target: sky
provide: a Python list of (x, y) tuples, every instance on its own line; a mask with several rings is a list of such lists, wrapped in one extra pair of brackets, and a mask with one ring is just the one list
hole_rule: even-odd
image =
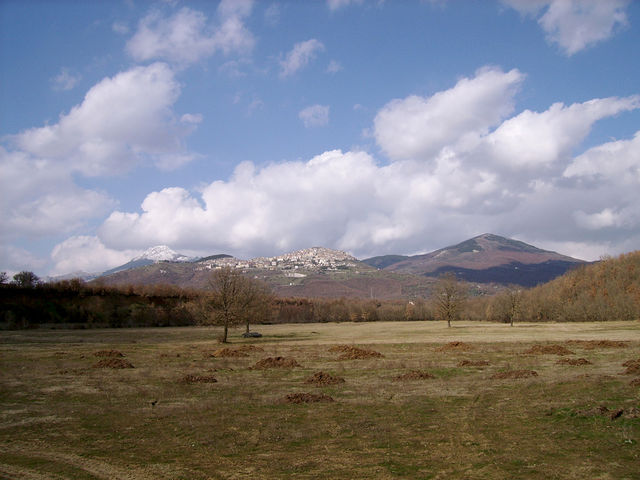
[(11, 274), (26, 269), (43, 276), (102, 271), (124, 263), (150, 247), (162, 244), (191, 257), (226, 253), (241, 258), (275, 255), (316, 245), (343, 250), (361, 258), (387, 254), (426, 253), (484, 233), (494, 233), (586, 260), (640, 250), (640, 2), (621, 0), (299, 0), (146, 1), (0, 0), (0, 270)]

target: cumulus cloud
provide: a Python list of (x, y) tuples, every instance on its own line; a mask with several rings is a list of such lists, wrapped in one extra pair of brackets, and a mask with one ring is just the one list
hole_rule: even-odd
[(570, 56), (582, 50), (607, 39), (613, 35), (618, 28), (626, 26), (628, 22), (626, 10), (630, 0), (503, 0), (504, 3), (521, 12), (521, 13), (538, 17), (538, 22), (545, 32), (548, 40), (558, 45), (566, 55)]
[(284, 59), (280, 60), (281, 72), (281, 77), (289, 77), (308, 65), (317, 55), (317, 54), (325, 49), (323, 43), (316, 39), (311, 39), (306, 41), (295, 44), (291, 51), (288, 52)]
[(145, 67), (137, 67), (103, 80), (89, 90), (81, 104), (74, 107), (55, 124), (27, 130), (12, 137), (14, 144), (21, 150), (39, 158), (62, 161), (71, 165), (72, 169), (89, 176), (122, 173), (146, 158), (164, 168), (175, 168), (191, 158), (185, 151), (183, 140), (193, 127), (193, 122), (182, 123), (176, 120), (172, 108), (180, 93), (180, 87), (171, 69), (164, 63), (156, 63)]
[(94, 236), (73, 236), (58, 244), (53, 249), (51, 255), (51, 260), (55, 263), (51, 273), (53, 275), (61, 275), (76, 272), (99, 273), (123, 264), (140, 254), (141, 250), (115, 250), (105, 247), (100, 240), (100, 239)]
[(126, 50), (136, 61), (144, 61), (154, 59), (161, 59), (181, 65), (189, 65), (220, 51), (227, 55), (233, 52), (244, 53), (250, 52), (255, 44), (255, 39), (244, 23), (244, 19), (251, 14), (253, 2), (249, 0), (223, 0), (218, 7), (219, 23), (215, 26), (210, 25), (206, 16), (201, 12), (185, 7), (168, 18), (158, 11), (153, 11), (141, 20), (135, 35), (127, 42)]
[[(213, 182), (196, 192), (177, 187), (149, 193), (138, 212), (114, 211), (99, 228), (99, 239), (110, 249), (141, 249), (164, 242), (174, 248), (207, 254), (225, 252), (244, 257), (273, 254), (315, 244), (344, 249), (362, 257), (375, 254), (425, 252), (489, 230), (545, 246), (543, 232), (553, 231), (560, 252), (564, 244), (573, 254), (589, 259), (598, 246), (608, 245), (614, 249), (640, 238), (638, 184), (640, 133), (630, 140), (620, 140), (594, 147), (575, 157), (574, 153), (597, 120), (639, 108), (638, 97), (596, 99), (570, 105), (556, 104), (541, 112), (523, 111), (514, 114), (514, 98), (525, 76), (517, 70), (506, 72), (491, 68), (478, 71), (474, 77), (460, 79), (454, 87), (425, 98), (413, 96), (391, 102), (380, 110), (375, 120), (376, 139), (393, 161), (385, 165), (366, 152), (333, 150), (306, 161), (286, 162), (259, 167), (249, 162), (239, 165), (229, 180)], [(456, 135), (438, 129), (445, 122)], [(394, 139), (394, 135), (407, 135), (405, 142)], [(612, 166), (608, 159), (619, 158)]]
[(3, 226), (0, 238), (18, 238), (24, 235), (39, 236), (54, 233), (66, 233), (78, 228), (90, 219), (107, 213), (115, 205), (108, 196), (102, 193), (78, 187), (65, 169), (61, 168), (53, 161), (32, 156), (24, 152), (9, 152), (0, 146), (0, 189), (3, 207), (0, 211), (0, 222)]
[(316, 105), (311, 106), (307, 107), (299, 112), (299, 117), (307, 128), (314, 127), (326, 126), (329, 122), (329, 118), (330, 106)]
[(478, 71), (473, 78), (461, 78), (453, 88), (435, 94), (430, 97), (410, 96), (404, 99), (397, 99), (390, 102), (379, 111), (374, 120), (374, 134), (377, 142), (385, 153), (393, 160), (412, 158), (430, 159), (444, 147), (461, 138), (485, 133), (512, 112), (514, 107), (514, 97), (525, 76), (515, 69), (505, 73), (497, 68), (485, 68)]

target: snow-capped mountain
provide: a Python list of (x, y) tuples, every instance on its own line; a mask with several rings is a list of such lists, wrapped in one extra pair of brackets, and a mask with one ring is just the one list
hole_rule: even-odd
[(160, 245), (149, 248), (141, 254), (125, 264), (103, 272), (102, 275), (108, 275), (122, 271), (166, 261), (175, 262), (190, 262), (196, 260), (196, 259), (178, 253), (174, 251), (169, 247), (165, 245)]

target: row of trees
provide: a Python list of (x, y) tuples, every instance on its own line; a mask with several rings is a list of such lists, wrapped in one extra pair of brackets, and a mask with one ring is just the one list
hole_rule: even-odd
[(222, 342), (227, 340), (229, 327), (244, 324), (248, 333), (252, 323), (430, 320), (446, 321), (449, 326), (458, 319), (506, 322), (513, 325), (514, 321), (597, 321), (640, 318), (640, 251), (576, 269), (548, 283), (532, 289), (508, 288), (493, 296), (478, 296), (469, 284), (458, 281), (453, 274), (444, 275), (435, 284), (430, 299), (386, 301), (354, 299), (320, 299), (276, 298), (263, 283), (243, 275), (237, 269), (221, 269), (213, 272), (206, 292), (167, 286), (140, 286), (108, 287), (97, 282), (85, 283), (77, 279), (53, 283), (41, 283), (35, 275), (23, 272), (14, 276), (14, 282), (8, 282), (5, 275), (0, 293), (0, 326), (4, 328), (26, 328), (39, 324), (73, 325), (94, 327), (203, 325), (219, 325), (223, 327)]

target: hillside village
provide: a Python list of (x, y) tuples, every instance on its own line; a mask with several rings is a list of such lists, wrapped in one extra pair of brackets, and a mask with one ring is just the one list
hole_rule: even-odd
[(259, 257), (248, 260), (243, 260), (232, 257), (213, 258), (199, 262), (200, 266), (196, 270), (210, 270), (228, 267), (242, 269), (258, 269), (276, 271), (286, 271), (288, 276), (297, 277), (305, 276), (305, 272), (334, 271), (355, 268), (360, 262), (354, 257), (345, 252), (321, 247), (312, 247), (272, 257)]

